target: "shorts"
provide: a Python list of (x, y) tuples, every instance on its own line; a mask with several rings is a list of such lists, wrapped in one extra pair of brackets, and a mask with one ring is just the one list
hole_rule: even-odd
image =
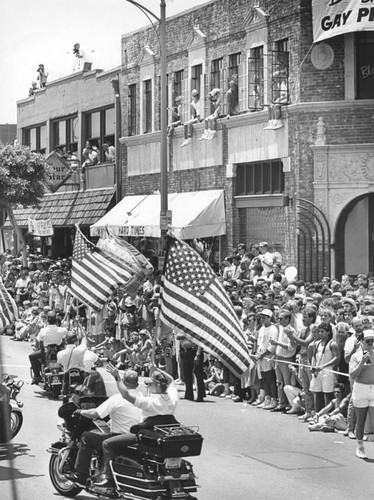
[(331, 393), (334, 391), (334, 387), (336, 382), (335, 375), (328, 371), (323, 370), (317, 374), (317, 377), (313, 376), (310, 381), (310, 385), (309, 390), (312, 392), (316, 392)]
[(374, 407), (374, 385), (369, 384), (365, 384), (354, 382), (352, 394), (352, 401), (355, 408), (361, 408)]

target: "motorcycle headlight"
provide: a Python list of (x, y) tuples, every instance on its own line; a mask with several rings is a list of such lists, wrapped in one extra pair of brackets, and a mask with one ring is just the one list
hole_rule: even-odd
[(65, 422), (63, 420), (59, 420), (57, 423), (57, 427), (61, 432), (65, 432)]

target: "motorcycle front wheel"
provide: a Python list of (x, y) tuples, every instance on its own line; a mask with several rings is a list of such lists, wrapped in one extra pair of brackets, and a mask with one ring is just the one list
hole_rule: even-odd
[(72, 482), (67, 479), (59, 470), (59, 465), (61, 458), (59, 455), (52, 455), (50, 459), (49, 466), (49, 473), (51, 481), (54, 487), (60, 495), (68, 497), (74, 497), (82, 491), (81, 487), (77, 486)]
[(10, 410), (10, 423), (11, 439), (13, 439), (18, 433), (22, 426), (23, 422), (23, 416), (22, 412), (14, 410)]

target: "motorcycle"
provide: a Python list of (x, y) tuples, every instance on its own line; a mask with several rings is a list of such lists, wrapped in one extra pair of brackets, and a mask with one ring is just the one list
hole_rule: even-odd
[(17, 397), (21, 389), (24, 384), (24, 380), (16, 380), (8, 375), (9, 374), (4, 374), (2, 384), (5, 389), (7, 396), (7, 401), (9, 405), (10, 429), (10, 433), (9, 440), (13, 439), (17, 435), (21, 428), (23, 423), (23, 415), (22, 411), (23, 403), (17, 400)]
[[(190, 493), (195, 493), (198, 487), (192, 465), (185, 457), (200, 455), (203, 438), (195, 428), (185, 426), (176, 421), (172, 414), (151, 418), (156, 419), (149, 428), (142, 428), (141, 424), (131, 431), (137, 430), (137, 444), (126, 448), (123, 453), (110, 462), (110, 466), (114, 482), (112, 486), (99, 486), (95, 484), (100, 476), (100, 457), (95, 451), (91, 460), (89, 477), (84, 488), (87, 492), (102, 498), (120, 498), (130, 500), (198, 500)], [(49, 473), (52, 484), (59, 494), (69, 497), (74, 497), (82, 491), (83, 487), (74, 483), (67, 478), (73, 471), (82, 433), (95, 428), (103, 429), (107, 424), (101, 420), (92, 421), (78, 414), (77, 409), (95, 408), (107, 398), (100, 397), (83, 397), (62, 406), (59, 410), (59, 415), (62, 419), (57, 426), (62, 433), (60, 440), (52, 444), (48, 451), (51, 455), (49, 466)]]

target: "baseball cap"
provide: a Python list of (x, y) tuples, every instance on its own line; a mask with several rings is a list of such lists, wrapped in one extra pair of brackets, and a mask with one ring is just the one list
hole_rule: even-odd
[(196, 89), (193, 89), (191, 93), (192, 96), (196, 96), (200, 94), (199, 93)]
[(263, 241), (261, 242), (260, 242), (258, 246), (261, 247), (265, 246), (267, 247), (269, 246), (268, 243), (269, 242)]
[(374, 330), (372, 329), (368, 329), (363, 331), (363, 336), (364, 340), (373, 339), (374, 339)]
[(266, 308), (261, 311), (260, 310), (260, 315), (271, 317), (273, 316), (273, 312), (269, 309)]
[(344, 303), (348, 303), (353, 307), (356, 309), (357, 307), (355, 300), (351, 298), (347, 297), (345, 297), (342, 301), (344, 305)]

